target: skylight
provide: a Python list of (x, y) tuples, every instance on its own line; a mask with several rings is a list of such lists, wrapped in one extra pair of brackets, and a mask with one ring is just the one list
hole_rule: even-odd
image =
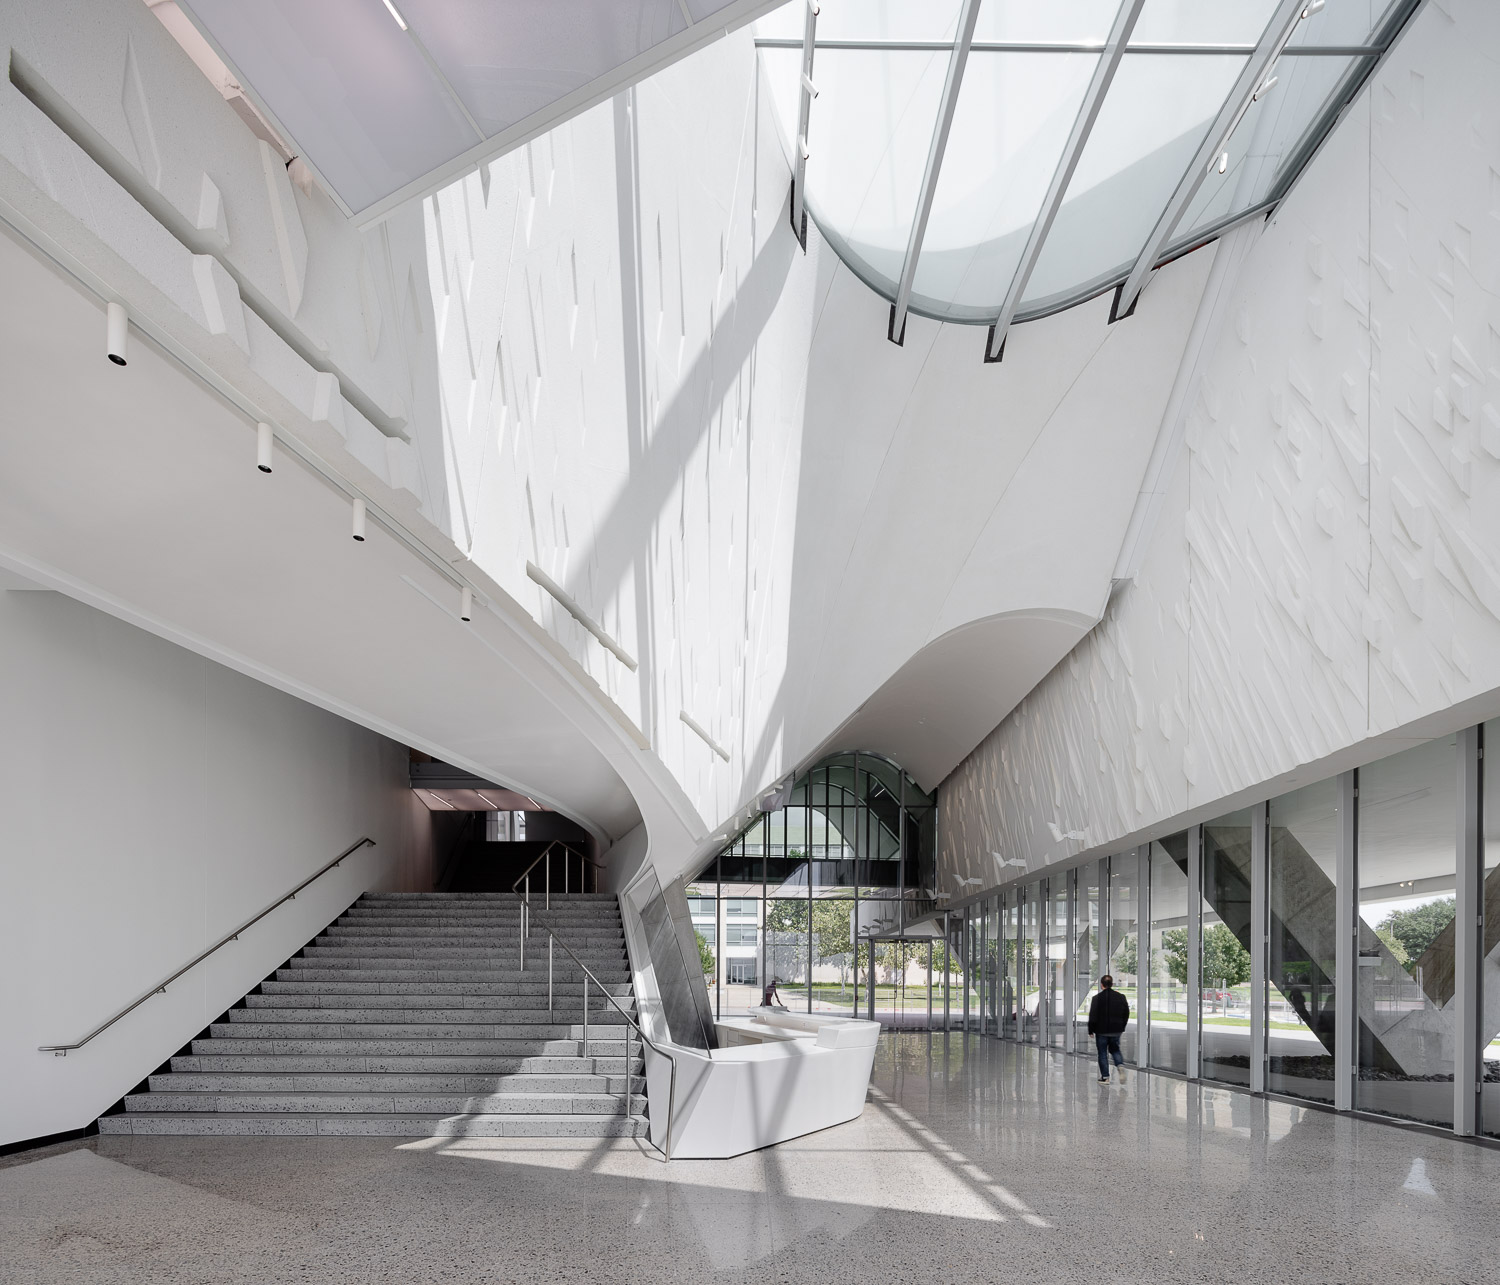
[(986, 357), (998, 358), (1009, 322), (1048, 314), (1119, 285), (1118, 311), (1128, 312), (1153, 267), (1276, 205), (1409, 17), (1416, 0), (845, 0), (785, 5), (756, 24), (757, 46), (799, 170), (806, 168), (801, 200), (840, 255), (872, 288), (893, 301), (891, 338), (901, 341), (906, 313), (993, 326)]

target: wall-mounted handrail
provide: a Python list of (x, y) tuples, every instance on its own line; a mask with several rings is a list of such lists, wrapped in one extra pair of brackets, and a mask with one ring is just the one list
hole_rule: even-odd
[(39, 1051), (53, 1052), (55, 1056), (66, 1056), (67, 1052), (81, 1048), (154, 995), (164, 993), (167, 987), (229, 942), (237, 940), (240, 935), (280, 906), (365, 845), (376, 846), (376, 841), (366, 835), (351, 845), (331, 861), (238, 927), (220, 939), (188, 963), (157, 984), (74, 1043), (54, 1046), (39, 1046)]
[[(589, 980), (598, 987), (604, 997), (619, 1013), (643, 1044), (668, 1060), (671, 1067), (665, 1136), (664, 1156), (667, 1160), (671, 1160), (672, 1130), (677, 1072), (677, 1060), (675, 1055), (652, 1040), (569, 946), (559, 938), (550, 924), (525, 908), (523, 915), (523, 938), (534, 918), (547, 933), (549, 940), (549, 976), (548, 1009), (552, 1010), (551, 967), (551, 946), (555, 941), (584, 973), (584, 1023), (583, 1058), (587, 1059), (587, 1005)], [(631, 1105), (631, 1085), (630, 1054), (627, 1037), (626, 1060), (626, 1111), (628, 1119)]]

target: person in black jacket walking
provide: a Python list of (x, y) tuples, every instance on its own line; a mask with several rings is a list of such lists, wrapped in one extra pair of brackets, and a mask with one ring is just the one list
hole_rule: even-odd
[(1130, 1019), (1130, 1006), (1124, 996), (1114, 989), (1112, 975), (1106, 974), (1100, 978), (1100, 989), (1091, 1002), (1088, 1017), (1087, 1032), (1095, 1037), (1100, 1070), (1099, 1083), (1109, 1083), (1110, 1076), (1109, 1061), (1113, 1060), (1119, 1082), (1124, 1083), (1123, 1059), (1119, 1040)]

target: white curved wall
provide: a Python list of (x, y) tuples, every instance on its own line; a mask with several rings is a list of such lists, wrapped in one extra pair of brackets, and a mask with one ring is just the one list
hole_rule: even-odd
[[(679, 834), (653, 854), (670, 878), (714, 827), (782, 774), (832, 745), (885, 750), (934, 784), (1096, 621), (1214, 251), (1193, 255), (1159, 275), (1151, 316), (1111, 328), (1106, 298), (1014, 332), (1003, 365), (982, 364), (983, 330), (911, 320), (904, 348), (885, 341), (887, 309), (812, 233), (806, 256), (791, 237), (786, 207), (790, 175), (748, 34), (731, 37), (441, 193), (425, 205), (456, 543), (562, 644), (635, 725), (665, 791), (680, 787)], [(590, 636), (526, 572), (530, 562), (557, 581), (639, 665), (634, 672)], [(993, 645), (953, 651), (953, 637), (983, 621)], [(966, 717), (910, 717), (927, 700)], [(684, 714), (703, 728), (728, 760), (689, 727)]]

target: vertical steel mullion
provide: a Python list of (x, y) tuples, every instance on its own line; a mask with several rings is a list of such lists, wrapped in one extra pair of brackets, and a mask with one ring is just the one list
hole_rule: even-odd
[(1037, 883), (1037, 923), (1036, 941), (1038, 996), (1037, 1042), (1039, 1047), (1047, 1047), (1050, 1042), (1052, 1024), (1049, 995), (1051, 934), (1050, 927), (1051, 879), (1043, 876)]
[(1336, 925), (1334, 1002), (1335, 1018), (1335, 1064), (1334, 1103), (1337, 1110), (1352, 1110), (1355, 1105), (1359, 988), (1358, 959), (1357, 796), (1357, 773), (1349, 770), (1337, 778), (1337, 829), (1335, 841)]
[(1187, 1043), (1185, 1073), (1193, 1078), (1201, 1077), (1201, 1009), (1203, 989), (1201, 975), (1203, 916), (1202, 825), (1194, 825), (1188, 830), (1188, 882)]
[(1151, 850), (1149, 842), (1137, 848), (1137, 1067), (1151, 1066), (1150, 1044), (1151, 1034), (1152, 973), (1151, 932)]
[(722, 851), (715, 860), (715, 924), (716, 928), (715, 951), (715, 1019), (722, 1018), (722, 976), (724, 969), (724, 953), (726, 933), (723, 909), (722, 878)]
[(1465, 1137), (1476, 1134), (1479, 1122), (1478, 1095), (1482, 1088), (1481, 1007), (1480, 998), (1483, 928), (1481, 809), (1482, 805), (1482, 728), (1474, 725), (1458, 733), (1457, 830), (1456, 870), (1454, 1019), (1457, 1024), (1454, 1073), (1454, 1132)]
[(998, 967), (995, 977), (991, 977), (988, 967), (989, 946), (988, 935), (990, 898), (985, 898), (982, 904), (978, 961), (979, 987), (978, 991), (979, 1005), (979, 1032), (982, 1036), (987, 1033), (989, 1011), (992, 1005), (989, 993), (998, 982)]
[(1252, 1092), (1263, 1093), (1266, 1088), (1266, 1061), (1268, 958), (1269, 954), (1267, 804), (1263, 802), (1252, 807), (1251, 848), (1251, 932), (1252, 984), (1250, 1030), (1250, 1087)]
[(933, 997), (932, 974), (934, 955), (934, 945), (930, 936), (928, 940), (927, 961), (927, 1029), (930, 1034), (932, 1029), (933, 1007)]
[(806, 842), (807, 877), (808, 881), (806, 945), (807, 1011), (811, 1015), (813, 1009), (813, 895), (814, 863), (811, 822), (813, 813), (811, 799), (814, 792), (810, 776), (806, 788), (806, 803), (803, 810)]

